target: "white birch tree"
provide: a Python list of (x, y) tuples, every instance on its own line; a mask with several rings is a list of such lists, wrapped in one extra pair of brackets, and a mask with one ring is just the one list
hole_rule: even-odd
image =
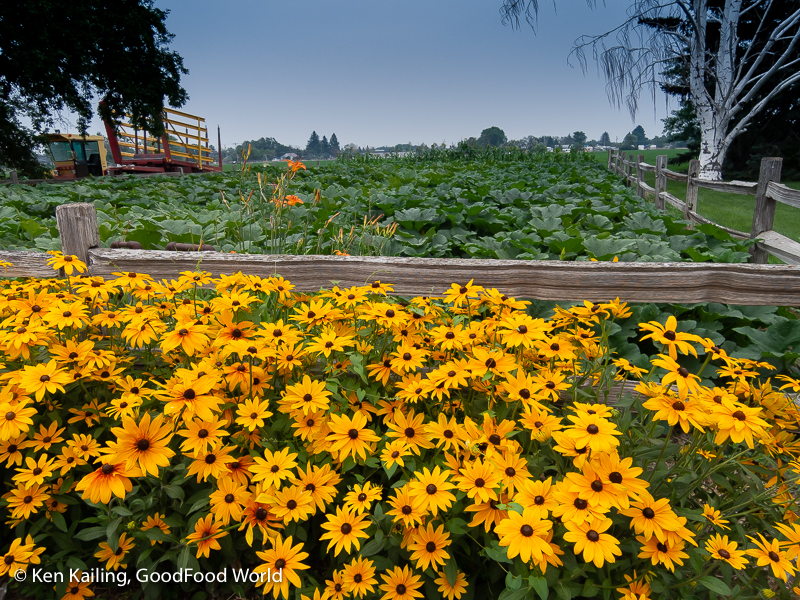
[[(796, 0), (631, 0), (626, 20), (613, 30), (597, 35), (582, 36), (576, 40), (571, 54), (586, 68), (586, 49), (590, 51), (606, 78), (610, 102), (618, 107), (625, 103), (633, 119), (638, 111), (641, 93), (649, 89), (655, 102), (656, 89), (665, 81), (664, 71), (680, 62), (687, 74), (690, 96), (701, 130), (700, 179), (720, 180), (726, 152), (735, 138), (746, 130), (754, 117), (767, 107), (772, 99), (782, 91), (800, 80), (800, 2)], [(538, 11), (538, 0), (504, 0), (501, 10), (503, 22), (518, 27), (522, 18), (535, 27)], [(743, 37), (739, 31), (746, 22), (750, 33)], [(594, 8), (597, 0), (586, 0)]]

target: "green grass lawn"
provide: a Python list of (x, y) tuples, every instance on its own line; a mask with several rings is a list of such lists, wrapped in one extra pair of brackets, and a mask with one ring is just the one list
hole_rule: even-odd
[[(697, 213), (721, 225), (748, 233), (751, 231), (755, 201), (754, 196), (721, 193), (701, 188), (698, 192)], [(800, 242), (800, 210), (778, 202), (774, 221), (773, 230), (794, 240)], [(645, 162), (655, 165), (657, 155), (668, 154), (668, 167), (672, 170), (685, 173), (689, 163), (671, 164), (669, 160), (682, 151), (670, 150), (650, 150), (636, 152), (645, 155)], [(686, 185), (678, 182), (667, 180), (667, 192), (684, 201), (686, 194)], [(682, 212), (667, 204), (667, 211), (671, 216), (682, 217)], [(645, 182), (654, 187), (655, 174), (645, 173)], [(800, 182), (796, 181), (782, 182), (790, 188), (800, 189)], [(602, 164), (607, 164), (607, 154), (597, 157)], [(770, 256), (770, 263), (782, 263), (777, 259)], [(647, 199), (652, 202), (652, 197)]]

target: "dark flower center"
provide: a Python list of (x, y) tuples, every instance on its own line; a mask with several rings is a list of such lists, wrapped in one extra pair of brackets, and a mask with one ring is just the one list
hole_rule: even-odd
[(485, 486), (485, 480), (482, 478), (477, 478), (474, 483), (476, 487), (477, 487), (481, 488)]
[(536, 421), (534, 424), (537, 429), (538, 429), (542, 428), (544, 424), (540, 421)]
[(32, 471), (32, 473), (35, 477), (36, 476), (40, 475), (42, 473), (42, 469), (38, 467)]
[(181, 336), (185, 336), (189, 333), (187, 329), (183, 328), (179, 330), (178, 333)]
[(689, 374), (688, 370), (684, 367), (680, 367), (678, 370), (678, 373), (680, 376), (685, 378), (689, 376)]
[(287, 502), (287, 504), (286, 505), (289, 510), (294, 510), (296, 507), (297, 509), (297, 503), (295, 500), (291, 499)]
[(496, 361), (492, 358), (489, 358), (489, 359), (485, 361), (485, 366), (490, 369), (494, 369), (497, 365)]
[(426, 544), (426, 550), (428, 553), (432, 553), (436, 551), (437, 546), (436, 545), (433, 541), (431, 541)]
[(599, 479), (594, 481), (593, 481), (590, 486), (592, 490), (599, 493), (603, 490), (603, 484)]
[(357, 498), (359, 502), (363, 502), (367, 499), (367, 495), (363, 492), (359, 494)]
[(47, 436), (42, 439), (43, 444), (44, 443), (50, 443), (52, 439), (50, 436)]
[(235, 499), (235, 496), (232, 494), (228, 494), (224, 497), (224, 501), (227, 503), (233, 503)]
[(655, 513), (652, 508), (648, 507), (647, 507), (642, 510), (642, 512), (643, 516), (648, 519), (651, 519), (655, 517)]
[(397, 595), (401, 595), (399, 596), (405, 595), (406, 591), (406, 586), (403, 584), (398, 584), (396, 587), (396, 591)]
[(191, 389), (188, 389), (184, 391), (183, 395), (184, 399), (191, 400), (195, 399), (196, 395), (195, 391)]
[(24, 504), (28, 504), (32, 502), (33, 498), (32, 496), (28, 495), (23, 498), (23, 502)]
[(78, 353), (74, 352), (72, 352), (69, 354), (69, 358), (72, 359), (76, 358), (79, 356)]
[(656, 546), (658, 550), (659, 551), (663, 553), (668, 551), (668, 549), (663, 543), (659, 542), (658, 542)]
[(303, 400), (306, 402), (310, 402), (313, 400), (313, 396), (310, 394), (306, 394), (303, 396)]
[(501, 442), (501, 437), (497, 434), (492, 434), (488, 439), (491, 444), (495, 445), (499, 445)]
[(255, 517), (258, 521), (262, 521), (266, 519), (268, 515), (268, 511), (264, 508), (262, 507), (257, 509), (255, 513)]
[(598, 433), (599, 433), (599, 429), (597, 425), (593, 424), (590, 424), (587, 428), (586, 430), (589, 434), (594, 435)]
[(202, 429), (198, 431), (198, 438), (202, 439), (208, 436), (209, 434), (208, 430), (206, 429)]
[(353, 581), (356, 583), (361, 583), (363, 579), (362, 575), (359, 573), (358, 573), (353, 576)]
[(231, 338), (232, 336), (234, 339), (238, 339), (242, 336), (242, 332), (239, 328), (234, 328), (231, 333)]
[(453, 339), (455, 338), (455, 334), (452, 332), (448, 332), (445, 334), (445, 338), (448, 339)]
[(533, 529), (530, 525), (526, 524), (521, 527), (520, 532), (524, 537), (531, 537), (534, 533)]
[(316, 489), (316, 488), (315, 484), (311, 483), (308, 483), (305, 488), (308, 492), (309, 491), (313, 493)]
[(415, 435), (415, 429), (410, 427), (409, 427), (405, 429), (404, 433), (407, 438), (413, 438)]
[(534, 503), (537, 505), (543, 505), (545, 501), (545, 499), (543, 496), (539, 495), (537, 495), (534, 499)]
[(672, 404), (672, 408), (677, 411), (681, 411), (685, 410), (685, 405), (682, 401), (677, 401)]
[(600, 540), (600, 535), (594, 530), (589, 530), (586, 535), (587, 539), (592, 542), (596, 542)]
[(139, 451), (143, 452), (149, 449), (150, 447), (150, 441), (146, 439), (141, 439), (137, 442), (136, 446)]
[(614, 472), (610, 473), (608, 477), (611, 482), (615, 484), (621, 484), (623, 480), (623, 479), (622, 475), (618, 472)]
[(524, 325), (519, 325), (517, 329), (518, 333), (522, 334), (526, 334), (528, 330), (526, 326)]
[(273, 465), (270, 469), (270, 470), (272, 473), (276, 473), (280, 471), (280, 467), (277, 465)]
[(740, 421), (744, 421), (746, 420), (746, 416), (743, 411), (739, 410), (738, 410), (732, 414), (733, 417)]
[(114, 470), (114, 466), (110, 464), (106, 463), (101, 468), (101, 470), (104, 475), (108, 475), (112, 473)]
[(349, 430), (348, 435), (352, 440), (358, 439), (359, 435), (359, 433), (357, 429), (354, 428)]
[(407, 361), (411, 360), (412, 356), (410, 353), (407, 352), (402, 355), (403, 360)]
[(514, 477), (516, 475), (516, 471), (514, 467), (507, 467), (505, 470), (505, 474), (510, 477)]
[(408, 515), (412, 513), (412, 507), (408, 505), (404, 505), (401, 510), (401, 511), (404, 515)]
[(396, 450), (391, 453), (391, 458), (395, 459), (399, 457), (400, 454), (399, 451)]
[(524, 399), (528, 400), (531, 396), (530, 390), (526, 389), (521, 389), (519, 392), (519, 396)]
[(573, 503), (574, 507), (578, 509), (579, 510), (584, 510), (588, 507), (588, 502), (585, 500), (580, 498), (576, 498)]
[(720, 549), (717, 553), (725, 559), (729, 559), (731, 556), (729, 552), (725, 549)]
[(438, 490), (437, 491), (437, 486), (431, 483), (427, 485), (426, 490), (427, 494), (432, 495), (436, 494)]
[(774, 562), (779, 562), (780, 560), (780, 556), (776, 553), (774, 551), (770, 551), (768, 554), (769, 558)]
[(46, 374), (45, 374), (40, 377), (40, 381), (42, 382), (46, 382), (50, 380), (50, 376)]
[(452, 439), (454, 437), (454, 433), (450, 430), (445, 430), (443, 433), (444, 437), (448, 439)]
[(395, 311), (391, 309), (388, 309), (385, 314), (387, 318), (393, 318), (395, 315)]
[(285, 559), (281, 558), (277, 560), (276, 559), (275, 566), (276, 570), (281, 570), (286, 567), (286, 563)]
[(343, 523), (340, 530), (342, 534), (347, 535), (351, 533), (352, 529), (352, 527), (350, 523)]
[(213, 454), (208, 454), (205, 459), (206, 464), (211, 464), (215, 463), (217, 457)]

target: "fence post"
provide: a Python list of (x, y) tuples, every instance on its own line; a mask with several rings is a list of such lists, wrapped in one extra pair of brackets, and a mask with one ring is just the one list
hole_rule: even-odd
[(95, 207), (90, 203), (68, 203), (56, 207), (56, 221), (61, 241), (63, 255), (75, 255), (80, 260), (88, 264), (88, 249), (101, 247)]
[(665, 210), (665, 200), (661, 195), (661, 193), (666, 191), (666, 175), (662, 171), (667, 168), (667, 155), (661, 155), (656, 157), (655, 193), (656, 196), (655, 201), (655, 205), (658, 210)]
[(615, 152), (615, 174), (620, 175), (622, 174), (622, 153), (618, 148)]
[[(751, 234), (752, 239), (757, 238), (761, 233), (772, 229), (773, 225), (776, 206), (776, 200), (767, 197), (767, 184), (771, 181), (780, 183), (782, 164), (782, 158), (762, 158), (755, 200), (755, 206)], [(764, 250), (758, 249), (754, 243), (749, 250), (752, 256), (751, 262), (757, 264), (767, 264), (769, 253)]]
[(10, 182), (13, 184), (19, 184), (19, 178), (17, 173), (15, 169), (10, 172)]
[(626, 163), (627, 157), (627, 152), (622, 152), (620, 162), (620, 173), (625, 180), (624, 182), (626, 187), (630, 186), (629, 185), (629, 181), (627, 179), (627, 169), (628, 167)]
[(694, 229), (694, 223), (690, 216), (690, 212), (697, 212), (698, 187), (696, 181), (699, 171), (700, 162), (696, 159), (690, 161), (687, 176), (687, 188), (685, 201), (684, 216), (689, 222), (688, 229)]
[(644, 163), (644, 155), (637, 155), (636, 160), (636, 177), (637, 195), (642, 198), (645, 198), (646, 196), (644, 189), (641, 185), (644, 175), (639, 163)]
[(612, 163), (613, 149), (609, 148), (608, 150), (608, 154), (607, 169), (611, 171), (612, 165)]

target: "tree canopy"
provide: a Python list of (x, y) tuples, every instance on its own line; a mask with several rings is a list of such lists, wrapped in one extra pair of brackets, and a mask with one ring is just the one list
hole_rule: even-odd
[[(38, 167), (33, 152), (36, 145), (35, 134), (53, 126), (60, 111), (73, 111), (79, 115), (79, 128), (85, 129), (94, 113), (93, 103), (105, 97), (104, 116), (132, 114), (134, 123), (156, 134), (162, 133), (161, 110), (165, 104), (180, 108), (189, 98), (180, 83), (181, 75), (188, 73), (180, 56), (167, 48), (174, 36), (167, 31), (165, 22), (168, 12), (154, 7), (152, 0), (119, 0), (112, 4), (95, 0), (85, 0), (67, 5), (50, 0), (22, 0), (0, 4), (0, 162), (28, 173)], [(30, 120), (31, 128), (22, 124), (25, 119)]]
[(507, 140), (505, 132), (501, 129), (499, 127), (493, 126), (482, 131), (480, 136), (477, 141), (477, 145), (481, 147), (494, 146), (502, 146)]

